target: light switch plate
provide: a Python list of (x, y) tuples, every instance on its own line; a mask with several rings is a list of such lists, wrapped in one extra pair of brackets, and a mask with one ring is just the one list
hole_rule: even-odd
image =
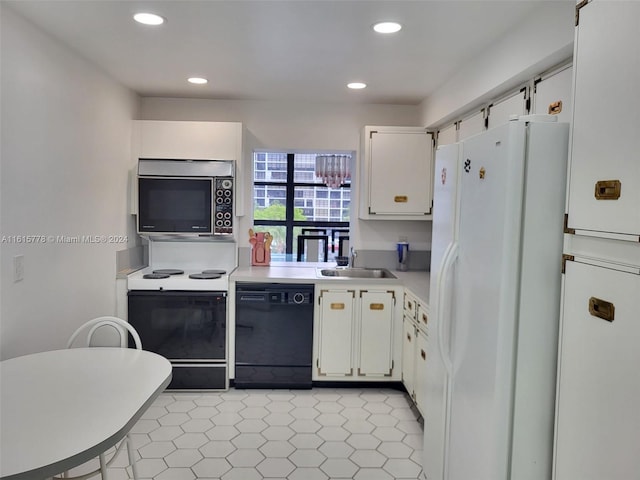
[(20, 254), (22, 255), (17, 255), (13, 257), (13, 264), (14, 270), (13, 276), (14, 282), (18, 282), (24, 280), (24, 255)]

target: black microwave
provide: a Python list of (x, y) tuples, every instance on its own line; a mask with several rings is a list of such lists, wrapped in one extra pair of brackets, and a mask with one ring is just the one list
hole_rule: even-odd
[(176, 234), (204, 236), (233, 235), (233, 176), (201, 177), (153, 175), (139, 175), (137, 180), (138, 192), (138, 233), (145, 235), (161, 234), (166, 235)]

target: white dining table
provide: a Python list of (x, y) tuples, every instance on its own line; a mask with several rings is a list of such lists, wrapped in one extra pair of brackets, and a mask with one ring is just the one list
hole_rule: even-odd
[(0, 478), (12, 480), (46, 478), (59, 474), (96, 457), (124, 438), (129, 431), (171, 380), (171, 365), (165, 358), (148, 351), (124, 348), (78, 348), (44, 352), (13, 358), (0, 362)]

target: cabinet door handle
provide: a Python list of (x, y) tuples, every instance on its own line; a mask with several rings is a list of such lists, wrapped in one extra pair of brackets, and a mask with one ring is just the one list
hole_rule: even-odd
[(548, 107), (548, 114), (552, 115), (556, 115), (560, 113), (562, 110), (562, 105), (563, 105), (561, 100), (558, 100), (558, 101), (550, 103)]
[(408, 196), (404, 195), (396, 195), (398, 196), (394, 196), (394, 202), (397, 203), (407, 203), (408, 201)]
[(407, 334), (407, 339), (410, 343), (412, 340), (412, 338), (410, 334)]
[(345, 304), (343, 303), (332, 303), (331, 302), (330, 307), (332, 310), (344, 310), (345, 306)]
[(420, 354), (422, 359), (425, 360), (426, 360), (426, 352), (422, 349), (421, 348), (421, 352)]
[(621, 182), (618, 180), (602, 180), (597, 182), (596, 181), (594, 195), (597, 200), (616, 200), (620, 198), (621, 192)]
[(610, 302), (594, 297), (589, 298), (589, 311), (591, 315), (602, 319), (610, 322), (614, 322), (615, 309), (614, 304)]
[(427, 324), (428, 322), (428, 316), (426, 314), (422, 314), (422, 319), (423, 323)]
[(372, 310), (376, 310), (381, 311), (379, 310), (384, 310), (384, 304), (380, 303), (371, 303), (369, 307), (371, 311)]
[(407, 301), (407, 305), (409, 310), (413, 310), (413, 303), (409, 301), (408, 303)]

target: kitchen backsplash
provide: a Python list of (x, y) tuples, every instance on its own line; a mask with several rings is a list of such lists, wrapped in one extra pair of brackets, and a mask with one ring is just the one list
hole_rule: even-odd
[(125, 275), (144, 266), (148, 265), (148, 251), (147, 246), (139, 245), (134, 247), (122, 250), (116, 252), (116, 273)]
[[(355, 267), (372, 267), (385, 268), (394, 271), (397, 269), (397, 254), (395, 250), (357, 250), (357, 255), (355, 262)], [(409, 270), (420, 271), (428, 271), (430, 267), (431, 252), (424, 250), (410, 250), (409, 255)], [(239, 247), (238, 253), (239, 255), (239, 266), (242, 267), (250, 266), (251, 262), (251, 247)]]

